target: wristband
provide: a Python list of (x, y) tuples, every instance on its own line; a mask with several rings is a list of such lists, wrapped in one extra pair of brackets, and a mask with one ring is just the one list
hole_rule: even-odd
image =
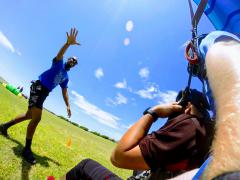
[(154, 123), (158, 118), (159, 118), (157, 113), (152, 110), (151, 107), (147, 108), (143, 113), (143, 115), (150, 114), (153, 118)]

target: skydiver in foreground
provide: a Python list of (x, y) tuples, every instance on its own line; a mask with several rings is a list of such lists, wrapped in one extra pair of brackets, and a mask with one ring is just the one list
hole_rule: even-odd
[(240, 39), (234, 34), (223, 31), (215, 31), (208, 34), (201, 42), (199, 46), (199, 52), (205, 61), (206, 67), (208, 90), (209, 90), (208, 95), (212, 102), (212, 109), (216, 115), (215, 136), (212, 147), (212, 154), (195, 175), (196, 170), (174, 178), (174, 180), (179, 180), (189, 176), (195, 180), (201, 179), (205, 180), (206, 179), (212, 180), (240, 179), (240, 160), (239, 162), (240, 154), (240, 119), (239, 121), (240, 113), (239, 105), (240, 101)]

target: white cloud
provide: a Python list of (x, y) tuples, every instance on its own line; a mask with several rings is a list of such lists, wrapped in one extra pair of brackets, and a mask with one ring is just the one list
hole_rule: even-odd
[(135, 94), (139, 95), (141, 98), (153, 100), (153, 99), (157, 99), (159, 104), (165, 103), (169, 103), (174, 102), (178, 92), (170, 90), (164, 92), (159, 90), (159, 86), (154, 83), (150, 83), (150, 85), (144, 89), (141, 89), (137, 91), (135, 91)]
[(123, 82), (118, 82), (113, 86), (119, 89), (126, 89), (127, 87), (127, 83), (125, 79), (123, 79)]
[(120, 118), (102, 110), (102, 109), (93, 104), (92, 104), (86, 100), (83, 96), (74, 91), (71, 91), (71, 93), (76, 97), (73, 99), (73, 103), (80, 108), (83, 112), (87, 114), (98, 121), (98, 122), (113, 128), (118, 129), (118, 122), (116, 121), (120, 120)]
[(157, 97), (158, 93), (158, 89), (156, 85), (154, 84), (153, 84), (148, 87), (144, 89), (139, 90), (135, 92), (137, 94), (141, 97), (147, 99), (155, 99), (153, 98)]
[(21, 52), (15, 50), (15, 49), (12, 44), (6, 36), (0, 31), (0, 45), (1, 45), (9, 50), (13, 53), (17, 53), (20, 57), (21, 56)]
[(103, 134), (105, 134), (117, 141), (119, 141), (121, 138), (123, 134), (122, 132), (117, 132), (115, 129), (115, 131), (103, 129), (102, 128)]
[(21, 56), (23, 54), (19, 51), (16, 51), (17, 55)]
[(133, 124), (125, 125), (124, 124), (120, 126), (123, 128), (128, 129), (133, 126)]
[(172, 91), (170, 90), (166, 92), (161, 92), (160, 91), (159, 96), (161, 99), (159, 102), (159, 104), (166, 103), (175, 102), (177, 94), (177, 92), (176, 91)]
[(128, 20), (130, 21), (127, 21), (126, 26), (126, 31), (131, 32), (133, 29), (134, 25), (132, 20)]
[(125, 46), (128, 46), (130, 43), (130, 39), (129, 38), (125, 38), (123, 42)]
[(143, 67), (145, 68), (141, 68), (139, 71), (139, 74), (141, 78), (148, 78), (150, 73), (148, 68), (147, 67)]
[(95, 77), (98, 79), (102, 78), (104, 75), (103, 69), (101, 68), (99, 68), (95, 70)]
[(108, 98), (107, 97), (106, 103), (109, 105), (115, 105), (116, 106), (122, 104), (127, 104), (128, 100), (128, 98), (124, 96), (120, 93), (117, 93), (116, 97), (114, 99)]

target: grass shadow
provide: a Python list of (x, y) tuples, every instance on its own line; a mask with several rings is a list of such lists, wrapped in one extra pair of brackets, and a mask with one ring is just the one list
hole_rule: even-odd
[[(22, 151), (24, 147), (20, 142), (15, 139), (9, 137), (6, 139), (8, 139), (17, 144), (17, 146), (12, 148), (14, 153), (17, 157), (21, 157), (22, 159), (22, 179), (27, 180), (29, 180), (29, 173), (31, 169), (32, 165), (26, 161), (22, 158)], [(41, 166), (48, 167), (50, 166), (48, 162), (52, 162), (58, 166), (61, 166), (61, 164), (55, 160), (50, 158), (46, 156), (41, 156), (34, 153), (33, 153), (37, 163), (35, 164), (40, 164)]]
[(29, 173), (31, 169), (31, 164), (22, 159), (22, 166), (21, 173), (22, 171), (21, 175), (21, 179), (24, 180), (29, 180)]
[[(55, 160), (50, 158), (46, 156), (41, 156), (37, 154), (33, 153), (35, 158), (36, 158), (37, 164), (41, 164), (40, 165), (45, 167), (49, 167), (49, 165), (48, 161), (50, 161), (57, 165), (57, 166), (61, 166), (61, 164)], [(13, 150), (16, 156), (21, 157), (22, 150), (24, 147), (20, 142), (14, 139), (9, 137), (8, 139), (16, 143), (18, 145), (15, 147), (13, 147)]]

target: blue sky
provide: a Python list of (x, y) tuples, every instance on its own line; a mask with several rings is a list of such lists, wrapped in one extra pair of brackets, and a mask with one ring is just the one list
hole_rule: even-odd
[[(0, 8), (0, 75), (15, 86), (24, 86), (24, 93), (29, 94), (30, 81), (36, 79), (40, 74), (51, 66), (51, 61), (66, 40), (66, 33), (71, 27), (75, 27), (79, 30), (78, 39), (82, 45), (70, 47), (65, 55), (65, 59), (73, 54), (79, 58), (79, 65), (69, 72), (69, 92), (72, 115), (71, 120), (89, 128), (90, 130), (99, 132), (110, 137), (118, 140), (128, 127), (138, 120), (146, 108), (160, 103), (173, 101), (178, 90), (182, 89), (186, 86), (188, 75), (186, 69), (187, 63), (184, 57), (184, 43), (191, 38), (190, 17), (187, 0), (170, 0), (166, 1), (154, 0), (78, 0), (60, 1), (54, 0), (42, 2), (43, 1), (12, 0), (14, 1), (2, 1)], [(59, 115), (67, 116), (66, 108), (61, 93), (61, 89), (57, 86), (46, 100), (44, 106)], [(208, 19), (203, 15), (199, 25), (199, 33), (208, 33), (214, 29)], [(158, 128), (166, 121), (160, 120), (151, 127), (151, 131)], [(193, 88), (201, 89), (201, 85), (196, 78), (193, 82)]]

